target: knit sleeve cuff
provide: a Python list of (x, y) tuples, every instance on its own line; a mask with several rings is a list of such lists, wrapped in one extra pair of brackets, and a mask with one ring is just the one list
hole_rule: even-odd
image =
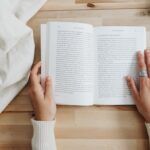
[(147, 130), (149, 138), (150, 138), (150, 123), (145, 123)]
[(37, 121), (33, 119), (31, 119), (31, 120), (33, 127), (33, 132), (32, 145), (32, 149), (35, 150), (49, 150), (51, 149), (56, 150), (56, 145), (54, 133), (55, 121), (56, 120), (52, 121)]

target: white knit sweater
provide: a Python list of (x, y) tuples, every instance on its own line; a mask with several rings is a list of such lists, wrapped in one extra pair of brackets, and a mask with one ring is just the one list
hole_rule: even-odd
[[(56, 146), (55, 137), (54, 133), (55, 121), (36, 121), (32, 119), (33, 129), (34, 129), (32, 141), (32, 150), (56, 150)], [(150, 141), (150, 124), (146, 123), (146, 126), (149, 137), (149, 143)]]
[(56, 150), (55, 136), (54, 133), (55, 121), (36, 121), (32, 119), (33, 131), (32, 146), (32, 150)]

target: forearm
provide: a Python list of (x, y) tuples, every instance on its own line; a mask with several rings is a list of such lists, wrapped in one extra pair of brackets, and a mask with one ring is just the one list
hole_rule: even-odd
[(55, 137), (54, 133), (55, 121), (36, 121), (33, 119), (32, 119), (33, 131), (32, 146), (32, 150), (56, 150), (56, 146)]

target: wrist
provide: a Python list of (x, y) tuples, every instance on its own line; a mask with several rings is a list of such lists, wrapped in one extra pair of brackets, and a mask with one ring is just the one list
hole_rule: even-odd
[(150, 119), (145, 119), (146, 124), (147, 123), (150, 123)]
[(148, 123), (150, 123), (150, 117), (148, 116), (145, 117), (145, 122)]
[(55, 118), (55, 116), (53, 116), (42, 114), (35, 114), (35, 120), (40, 121), (53, 121)]

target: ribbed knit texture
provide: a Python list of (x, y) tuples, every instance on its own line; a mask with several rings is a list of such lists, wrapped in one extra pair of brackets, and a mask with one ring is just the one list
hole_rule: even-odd
[(33, 131), (32, 146), (32, 150), (56, 150), (56, 146), (55, 137), (54, 133), (55, 121), (37, 121), (33, 119), (31, 119), (31, 120), (33, 127)]
[(149, 146), (150, 144), (150, 123), (145, 123), (147, 130), (149, 138)]
[(149, 138), (149, 149), (150, 147), (150, 123), (145, 123), (147, 130)]

